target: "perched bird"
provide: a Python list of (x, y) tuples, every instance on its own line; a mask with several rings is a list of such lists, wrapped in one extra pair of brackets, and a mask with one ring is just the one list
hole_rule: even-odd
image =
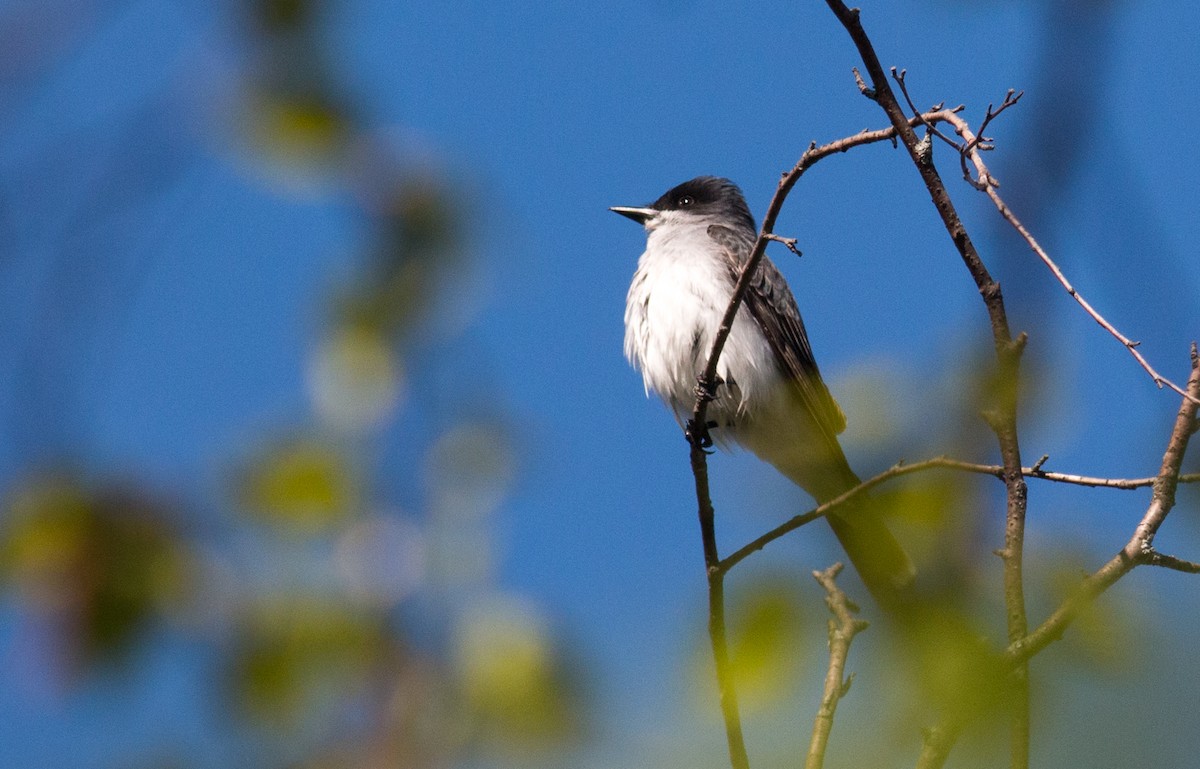
[[(746, 263), (758, 235), (757, 227), (739, 188), (727, 179), (704, 176), (677, 185), (648, 207), (611, 207), (613, 211), (644, 225), (648, 239), (628, 292), (625, 316), (624, 354), (641, 374), (648, 394), (651, 390), (664, 400), (683, 425), (691, 417), (698, 377), (706, 366), (711, 347), (742, 266)], [(713, 440), (722, 445), (739, 444), (774, 466), (822, 504), (860, 483), (845, 457), (836, 437), (845, 427), (845, 416), (829, 392), (815, 362), (799, 310), (787, 283), (774, 264), (764, 256), (754, 275), (719, 359), (717, 395), (708, 408)], [(865, 584), (881, 603), (894, 603), (914, 579), (912, 564), (867, 495), (860, 494), (826, 517)]]

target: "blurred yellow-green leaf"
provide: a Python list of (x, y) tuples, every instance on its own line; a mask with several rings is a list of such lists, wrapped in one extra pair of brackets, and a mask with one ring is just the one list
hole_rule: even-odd
[[(730, 658), (739, 693), (739, 700), (748, 710), (762, 710), (777, 704), (792, 694), (809, 661), (802, 642), (805, 623), (805, 597), (795, 581), (780, 576), (759, 580), (738, 590), (730, 604), (728, 614)], [(711, 676), (711, 660), (705, 659), (706, 675)], [(814, 608), (824, 610), (824, 604), (813, 603)]]
[(290, 593), (264, 597), (250, 607), (239, 625), (241, 632), (234, 643), (229, 681), (240, 703), (253, 715), (262, 721), (284, 725), (292, 723), (319, 705), (353, 693), (371, 680), (370, 673), (398, 651), (381, 615), (333, 597), (324, 597), (310, 593)]
[[(1136, 630), (1145, 624), (1146, 618), (1138, 616), (1140, 607), (1124, 599), (1122, 591), (1110, 591), (1102, 601), (1085, 602), (1077, 608), (1077, 614), (1072, 626), (1063, 637), (1061, 652), (1069, 649), (1078, 662), (1112, 672), (1138, 661)], [(1078, 590), (1087, 572), (1082, 554), (1065, 551), (1060, 556), (1062, 563), (1048, 575), (1048, 593), (1058, 602), (1064, 601)]]
[(362, 193), (364, 206), (378, 225), (378, 236), (368, 253), (372, 260), (368, 272), (338, 299), (337, 319), (341, 324), (374, 329), (399, 341), (425, 318), (438, 295), (439, 279), (455, 271), (461, 258), (459, 245), (463, 223), (453, 217), (454, 201), (444, 182), (431, 178), (426, 171), (399, 168), (382, 172), (369, 168)]
[(318, 168), (326, 166), (339, 159), (349, 138), (350, 127), (340, 108), (316, 90), (293, 92), (283, 88), (261, 87), (249, 93), (243, 108), (245, 127), (248, 137), (262, 155), (283, 165), (304, 168)]
[(999, 711), (1008, 706), (1010, 690), (1008, 674), (1009, 666), (1005, 665), (985, 635), (979, 630), (973, 618), (949, 601), (942, 601), (922, 607), (906, 617), (904, 626), (897, 631), (902, 653), (912, 666), (914, 692), (920, 693), (917, 701), (931, 702), (967, 713), (979, 714)]
[(358, 510), (361, 495), (359, 473), (342, 450), (330, 442), (314, 437), (301, 437), (269, 444), (252, 458), (239, 479), (239, 497), (246, 507), (266, 520), (288, 531), (304, 535), (316, 534), (341, 521)]
[(466, 613), (460, 622), (455, 635), (455, 666), (463, 699), (482, 737), (517, 750), (534, 749), (553, 745), (578, 730), (578, 703), (545, 618), (527, 602), (511, 597), (491, 596)]
[(4, 577), (35, 611), (55, 615), (59, 625), (69, 631), (65, 639), (78, 664), (116, 658), (128, 650), (138, 633), (184, 599), (190, 580), (190, 560), (170, 512), (160, 500), (132, 486), (97, 486), (71, 474), (62, 473), (30, 477), (10, 495), (6, 509), (2, 561)]

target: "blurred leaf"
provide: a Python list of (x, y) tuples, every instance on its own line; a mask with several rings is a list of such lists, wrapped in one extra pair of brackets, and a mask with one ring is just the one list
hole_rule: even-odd
[(491, 514), (508, 494), (516, 474), (516, 461), (507, 431), (499, 423), (465, 422), (454, 427), (443, 434), (429, 450), (426, 468), (426, 478), (432, 499), (430, 505), (436, 515), (457, 519), (480, 520)]
[(380, 179), (368, 179), (363, 193), (366, 210), (378, 227), (378, 238), (371, 250), (372, 265), (367, 275), (340, 298), (337, 309), (338, 321), (343, 324), (374, 329), (393, 336), (393, 341), (399, 341), (399, 336), (414, 329), (427, 315), (436, 298), (439, 278), (450, 273), (461, 256), (456, 228), (463, 226), (454, 220), (455, 202), (443, 182), (429, 177), (426, 172), (408, 172), (398, 169), (389, 172), (396, 175)]
[(391, 195), (383, 212), (386, 225), (387, 239), (395, 253), (410, 254), (425, 254), (448, 251), (456, 241), (453, 217), (454, 208), (449, 195), (438, 180), (427, 178), (409, 179)]
[(906, 617), (904, 626), (898, 630), (903, 653), (912, 666), (911, 671), (916, 677), (913, 683), (914, 701), (931, 702), (942, 708), (966, 713), (985, 714), (1007, 710), (1011, 688), (1006, 666), (992, 649), (984, 635), (975, 627), (973, 619), (948, 600), (922, 606)]
[(916, 566), (922, 589), (940, 588), (960, 593), (979, 573), (979, 544), (976, 529), (979, 518), (979, 503), (971, 494), (972, 487), (964, 484), (962, 476), (949, 473), (923, 473), (907, 477), (872, 493)]
[[(805, 597), (798, 584), (782, 576), (760, 581), (743, 589), (731, 600), (729, 610), (729, 651), (741, 703), (749, 710), (762, 710), (775, 706), (792, 694), (811, 657), (802, 652), (805, 621)], [(705, 659), (705, 675), (711, 676), (711, 660)], [(814, 604), (819, 610), (824, 608), (823, 604)]]
[(509, 492), (515, 476), (515, 459), (507, 431), (498, 423), (466, 422), (455, 426), (438, 438), (427, 454), (424, 474), (427, 493), (429, 549), (431, 572), (435, 578), (448, 584), (485, 583), (492, 576), (495, 563), (496, 540), (491, 517)]
[(231, 660), (230, 681), (237, 700), (255, 718), (273, 725), (292, 725), (318, 707), (355, 692), (373, 680), (372, 673), (397, 649), (380, 614), (360, 609), (342, 600), (304, 594), (289, 594), (267, 597), (257, 602), (243, 619), (241, 636), (235, 641)]
[(342, 521), (357, 510), (360, 502), (360, 477), (344, 453), (328, 442), (312, 437), (302, 437), (270, 445), (251, 461), (240, 479), (239, 496), (244, 505), (268, 521), (289, 531), (305, 535), (317, 534)]
[[(1110, 672), (1115, 672), (1138, 661), (1137, 644), (1134, 632), (1146, 619), (1135, 616), (1136, 606), (1125, 603), (1122, 591), (1110, 591), (1099, 600), (1086, 602), (1079, 606), (1072, 627), (1064, 634), (1061, 644), (1077, 662)], [(1086, 560), (1082, 555), (1064, 550), (1058, 554), (1059, 567), (1049, 575), (1049, 595), (1053, 596), (1056, 605), (1077, 591), (1088, 572), (1083, 565)]]
[(312, 19), (315, 3), (311, 0), (251, 0), (255, 15), (267, 33), (273, 33), (294, 30), (303, 26)]
[(333, 331), (315, 351), (309, 370), (309, 389), (316, 412), (327, 425), (338, 429), (356, 431), (383, 426), (396, 410), (403, 384), (400, 361), (385, 339), (378, 333), (360, 327), (344, 327)]
[(455, 643), (456, 669), (463, 698), (483, 737), (517, 750), (549, 747), (572, 735), (578, 728), (578, 704), (543, 617), (526, 602), (514, 598), (492, 597), (466, 614), (457, 627)]
[(113, 660), (128, 651), (138, 633), (161, 616), (161, 612), (182, 600), (189, 581), (189, 560), (167, 508), (138, 489), (118, 487), (92, 488), (76, 477), (62, 474), (30, 478), (11, 495), (4, 534), (2, 562), (5, 581), (14, 585), (33, 609), (55, 615), (69, 634), (65, 639), (83, 665), (102, 659)]
[(413, 522), (395, 515), (377, 515), (353, 523), (339, 538), (334, 555), (338, 575), (347, 593), (360, 603), (389, 609), (426, 584), (426, 543), (424, 534)]
[(911, 476), (874, 493), (875, 497), (886, 507), (890, 516), (930, 532), (936, 532), (944, 529), (950, 518), (960, 516), (959, 504), (961, 492), (957, 483), (959, 479), (946, 474), (927, 473)]
[(337, 160), (349, 139), (351, 128), (341, 109), (319, 91), (299, 92), (267, 87), (253, 92), (244, 108), (250, 138), (263, 155), (283, 165), (307, 168), (326, 166)]
[(399, 341), (405, 333), (411, 331), (427, 313), (435, 296), (436, 264), (426, 261), (411, 259), (388, 265), (386, 270), (375, 271), (339, 297), (336, 312), (339, 323), (373, 330)]

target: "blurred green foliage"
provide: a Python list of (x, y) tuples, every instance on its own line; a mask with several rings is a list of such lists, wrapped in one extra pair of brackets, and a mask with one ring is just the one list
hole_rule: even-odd
[[(729, 604), (729, 649), (740, 700), (749, 713), (778, 707), (796, 693), (802, 674), (812, 672), (814, 655), (806, 651), (803, 642), (805, 625), (813, 620), (806, 613), (825, 610), (823, 605), (809, 603), (792, 576), (777, 575), (756, 578), (736, 591)], [(705, 650), (698, 661), (704, 676), (711, 677), (711, 653)]]
[(459, 689), (477, 736), (516, 756), (540, 752), (579, 733), (581, 712), (573, 679), (568, 673), (544, 618), (525, 601), (501, 598), (478, 606), (464, 616), (456, 634), (455, 665)]
[(330, 698), (337, 701), (368, 685), (374, 676), (386, 670), (384, 663), (402, 652), (383, 615), (348, 603), (337, 596), (321, 596), (309, 592), (286, 595), (264, 595), (246, 609), (238, 623), (230, 674), (233, 694), (255, 719), (270, 725), (287, 724)]
[[(263, 765), (440, 767), (471, 760), (550, 760), (570, 749), (584, 731), (579, 675), (572, 673), (554, 623), (532, 602), (495, 585), (495, 515), (513, 488), (519, 465), (502, 413), (407, 397), (425, 373), (417, 356), (452, 341), (428, 332), (427, 322), (442, 315), (462, 316), (461, 298), (440, 289), (448, 273), (459, 279), (470, 254), (462, 191), (425, 157), (415, 160), (377, 136), (325, 63), (321, 29), (327, 4), (300, 0), (249, 0), (235, 16), (247, 43), (233, 107), (235, 154), (250, 152), (272, 184), (299, 178), (339, 207), (349, 204), (357, 226), (353, 273), (310, 300), (319, 325), (302, 382), (308, 410), (284, 423), (247, 425), (248, 447), (230, 446), (219, 460), (228, 484), (184, 510), (149, 492), (135, 471), (118, 485), (102, 471), (86, 474), (35, 467), (7, 494), (0, 543), (0, 576), (54, 642), (44, 661), (82, 680), (117, 660), (135, 660), (154, 627), (206, 644), (216, 655), (228, 711), (251, 735), (228, 737), (256, 743)], [(383, 434), (414, 414), (425, 430), (405, 437), (405, 462), (383, 462)], [(189, 767), (190, 759), (166, 750), (167, 761)]]
[(100, 486), (70, 472), (36, 473), (9, 494), (4, 511), (3, 539), (0, 543), (0, 564), (5, 582), (15, 588), (31, 608), (46, 615), (62, 632), (66, 665), (73, 671), (83, 673), (96, 663), (126, 659), (137, 640), (168, 608), (181, 604), (194, 583), (187, 543), (182, 537), (173, 513), (165, 504), (133, 486)]
[(361, 508), (360, 480), (348, 457), (330, 442), (307, 437), (270, 444), (264, 447), (243, 472), (239, 487), (239, 498), (246, 508), (279, 525), (283, 532), (316, 533), (340, 523), (348, 516)]

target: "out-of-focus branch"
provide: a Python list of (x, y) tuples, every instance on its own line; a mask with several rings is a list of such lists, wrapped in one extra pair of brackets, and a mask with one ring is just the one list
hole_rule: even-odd
[(1200, 572), (1200, 565), (1160, 554), (1153, 547), (1154, 539), (1161, 525), (1174, 505), (1182, 461), (1194, 429), (1200, 394), (1200, 356), (1194, 343), (1191, 352), (1192, 370), (1184, 397), (1162, 460), (1161, 468), (1153, 484), (1154, 489), (1150, 504), (1126, 545), (1106, 563), (1083, 581), (1076, 591), (1048, 618), (1028, 635), (1009, 644), (1004, 655), (1019, 665), (1060, 637), (1082, 609), (1138, 565), (1155, 565), (1192, 573)]
[(814, 723), (805, 769), (821, 769), (824, 759), (838, 703), (849, 691), (854, 676), (845, 677), (844, 672), (851, 644), (856, 635), (867, 628), (869, 623), (854, 616), (857, 609), (836, 583), (836, 578), (843, 568), (842, 563), (836, 563), (823, 571), (814, 571), (813, 576), (826, 591), (826, 603), (832, 615), (828, 625), (828, 639), (830, 655), (822, 699)]
[(916, 764), (916, 769), (939, 769), (943, 766), (960, 735), (964, 725), (957, 716), (953, 716), (937, 726), (924, 730), (922, 749)]

